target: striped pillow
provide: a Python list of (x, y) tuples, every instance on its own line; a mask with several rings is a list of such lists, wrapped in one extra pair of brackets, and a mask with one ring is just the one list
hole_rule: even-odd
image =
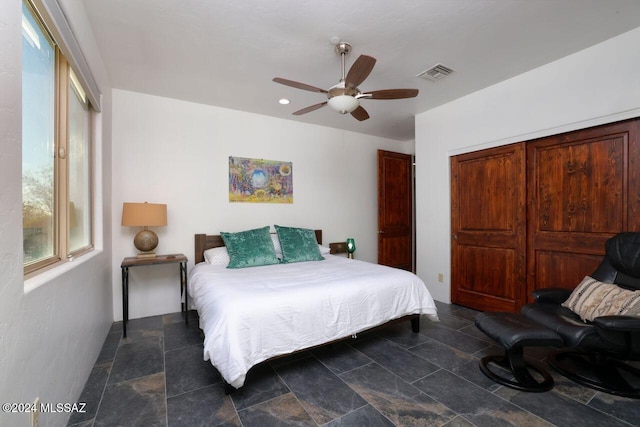
[(640, 317), (640, 291), (634, 291), (626, 290), (614, 284), (602, 283), (588, 276), (583, 279), (583, 280), (574, 290), (570, 296), (562, 305), (580, 316), (583, 321), (591, 321), (597, 317), (613, 315), (622, 315)]

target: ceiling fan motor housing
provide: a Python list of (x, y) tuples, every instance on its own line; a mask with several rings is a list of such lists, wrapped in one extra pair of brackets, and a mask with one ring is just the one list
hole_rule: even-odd
[(328, 91), (327, 96), (330, 100), (333, 97), (343, 95), (351, 96), (356, 97), (359, 93), (358, 88), (353, 88), (345, 87), (344, 82), (342, 82), (332, 87)]

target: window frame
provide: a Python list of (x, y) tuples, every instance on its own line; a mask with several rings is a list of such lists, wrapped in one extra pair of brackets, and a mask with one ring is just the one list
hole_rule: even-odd
[[(78, 91), (84, 92), (84, 98), (83, 102), (86, 106), (88, 115), (88, 135), (89, 139), (87, 143), (88, 147), (87, 159), (88, 167), (88, 176), (86, 177), (86, 184), (88, 188), (88, 206), (89, 211), (87, 216), (89, 223), (89, 243), (76, 249), (71, 248), (70, 235), (72, 218), (69, 210), (71, 206), (67, 197), (67, 202), (62, 206), (67, 206), (67, 228), (66, 239), (67, 243), (66, 258), (70, 261), (94, 249), (94, 217), (93, 212), (95, 208), (94, 199), (94, 153), (95, 149), (94, 140), (94, 111), (85, 91), (69, 63), (65, 58), (65, 62), (68, 69), (67, 78), (67, 98), (74, 96), (81, 97)], [(67, 146), (67, 153), (69, 153), (69, 137), (64, 139)], [(68, 178), (66, 184), (67, 192), (67, 196), (69, 192), (69, 180)], [(69, 170), (68, 162), (65, 162)], [(70, 175), (67, 172), (67, 179)], [(67, 102), (67, 108), (70, 103)]]
[[(69, 172), (70, 166), (68, 161), (69, 145), (69, 100), (71, 96), (75, 96), (73, 85), (79, 85), (86, 96), (86, 89), (78, 77), (76, 72), (63, 53), (61, 47), (56, 41), (47, 24), (46, 20), (34, 0), (22, 0), (24, 4), (55, 51), (54, 77), (54, 90), (53, 163), (53, 255), (29, 262), (23, 262), (23, 267), (25, 279), (33, 277), (40, 273), (65, 263), (94, 250), (95, 234), (95, 226), (94, 215), (95, 211), (94, 184), (95, 162), (95, 142), (94, 125), (96, 112), (90, 97), (86, 97), (88, 129), (88, 167), (87, 176), (83, 176), (88, 187), (89, 244), (71, 251), (70, 246), (70, 235), (71, 227), (69, 203)], [(70, 76), (74, 73), (75, 80)]]

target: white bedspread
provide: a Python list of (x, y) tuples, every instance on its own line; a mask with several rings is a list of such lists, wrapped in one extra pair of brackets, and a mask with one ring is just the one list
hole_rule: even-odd
[(210, 360), (228, 383), (237, 388), (244, 384), (246, 374), (251, 367), (269, 358), (343, 338), (408, 314), (424, 314), (437, 321), (437, 312), (434, 302), (425, 285), (416, 275), (406, 271), (332, 255), (325, 255), (325, 261), (306, 262), (235, 269), (201, 263), (192, 269), (188, 283), (188, 291), (200, 316), (200, 326), (205, 333), (204, 360)]

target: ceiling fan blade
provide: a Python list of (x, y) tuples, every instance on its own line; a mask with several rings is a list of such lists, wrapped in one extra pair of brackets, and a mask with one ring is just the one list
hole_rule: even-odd
[(361, 95), (362, 98), (371, 99), (388, 99), (386, 100), (395, 99), (400, 99), (416, 97), (420, 91), (416, 89), (388, 89), (386, 90), (379, 90), (366, 93)]
[(371, 72), (376, 62), (376, 59), (370, 56), (365, 55), (361, 55), (354, 63), (347, 74), (345, 80), (345, 87), (355, 88), (361, 84), (368, 76)]
[(323, 93), (327, 93), (327, 91), (323, 89), (306, 84), (277, 77), (272, 79), (274, 82), (299, 89), (315, 92)]
[(367, 111), (361, 106), (360, 106), (354, 110), (351, 114), (353, 117), (360, 121), (362, 121), (366, 120), (370, 117)]
[(322, 107), (328, 103), (326, 101), (321, 103), (315, 104), (292, 113), (294, 115), (300, 115), (305, 114), (318, 109)]

